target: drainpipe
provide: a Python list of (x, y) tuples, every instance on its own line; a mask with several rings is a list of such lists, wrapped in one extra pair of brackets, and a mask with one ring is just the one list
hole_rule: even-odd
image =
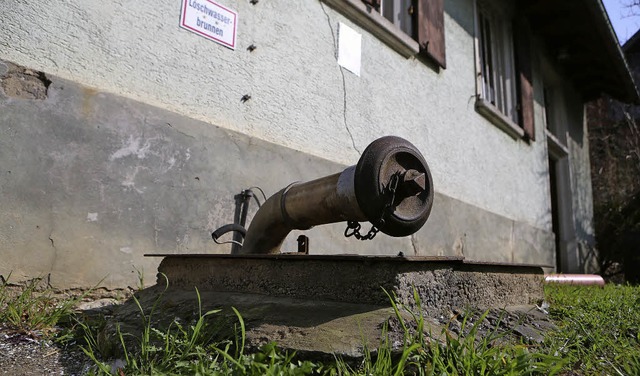
[(318, 225), (345, 221), (351, 222), (370, 221), (375, 228), (369, 238), (373, 238), (377, 231), (396, 237), (412, 235), (423, 226), (429, 216), (433, 203), (434, 190), (431, 174), (426, 162), (415, 146), (400, 137), (386, 136), (372, 142), (365, 150), (357, 165), (348, 167), (340, 173), (303, 183), (293, 183), (270, 197), (260, 208), (254, 217), (247, 232), (240, 254), (277, 254), (286, 236), (293, 230), (305, 230)]

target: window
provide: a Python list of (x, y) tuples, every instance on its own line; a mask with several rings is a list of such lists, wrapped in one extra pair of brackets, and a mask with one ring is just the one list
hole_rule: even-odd
[(414, 38), (413, 17), (415, 10), (412, 4), (412, 0), (381, 0), (379, 12), (388, 20), (390, 21), (404, 32)]
[(365, 29), (389, 46), (406, 57), (417, 55), (421, 55), (436, 63), (438, 67), (446, 68), (446, 61), (444, 27), (444, 0), (321, 0), (340, 12)]
[(557, 120), (562, 116), (556, 110), (561, 107), (557, 105), (559, 100), (557, 90), (544, 86), (543, 94), (545, 133), (547, 137), (548, 151), (550, 156), (555, 162), (567, 156), (569, 153), (566, 142), (566, 122)]
[(483, 7), (478, 7), (478, 16), (479, 42), (481, 69), (480, 75), (482, 80), (481, 92), (482, 98), (492, 104), (500, 112), (515, 123), (518, 123), (514, 62), (512, 48), (513, 44), (510, 25), (501, 17)]
[(478, 0), (476, 8), (476, 51), (478, 82), (478, 87), (476, 108), (482, 114), (489, 118), (505, 131), (515, 137), (523, 137), (530, 140), (534, 140), (533, 118), (533, 93), (531, 83), (530, 45), (528, 39), (528, 34), (520, 22), (514, 22), (512, 4), (506, 1), (496, 5), (496, 1)]
[(442, 67), (446, 68), (446, 63), (444, 43), (444, 17), (443, 0), (361, 0), (365, 3), (371, 6), (381, 14), (384, 18), (388, 20), (401, 30), (419, 43), (421, 52), (435, 61)]

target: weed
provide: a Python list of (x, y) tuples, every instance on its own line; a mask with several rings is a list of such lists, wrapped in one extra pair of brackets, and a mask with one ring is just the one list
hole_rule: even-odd
[(137, 274), (138, 284), (137, 289), (138, 291), (142, 291), (145, 287), (145, 281), (144, 268), (140, 269), (136, 268), (138, 267), (133, 266)]
[[(428, 375), (554, 375), (560, 371), (564, 363), (559, 357), (547, 355), (540, 349), (520, 343), (513, 343), (514, 334), (509, 331), (499, 330), (501, 317), (486, 334), (481, 335), (479, 330), (489, 311), (484, 312), (472, 324), (468, 319), (471, 315), (469, 311), (465, 314), (458, 336), (447, 327), (443, 331), (444, 343), (425, 334), (425, 322), (419, 294), (414, 290), (414, 310), (401, 304), (388, 294), (392, 306), (403, 333), (402, 348), (394, 355), (387, 333), (383, 330), (382, 340), (376, 354), (365, 348), (364, 362), (355, 370), (338, 361), (336, 368), (337, 375), (402, 375), (407, 374)], [(407, 313), (412, 323), (407, 322), (403, 313)]]
[(74, 298), (60, 300), (55, 298), (50, 288), (41, 289), (42, 278), (34, 278), (16, 292), (10, 291), (8, 278), (0, 282), (0, 322), (9, 328), (32, 336), (49, 335), (60, 321), (66, 319), (72, 312), (74, 307), (85, 295)]
[(171, 322), (166, 330), (161, 330), (153, 326), (153, 318), (164, 292), (157, 297), (149, 312), (145, 313), (140, 302), (134, 295), (133, 299), (142, 317), (142, 331), (138, 336), (123, 332), (118, 325), (116, 332), (119, 348), (123, 360), (120, 365), (114, 366), (105, 360), (109, 354), (102, 353), (99, 337), (94, 328), (82, 322), (77, 323), (84, 329), (84, 344), (80, 348), (95, 363), (92, 373), (102, 375), (109, 375), (115, 373), (131, 375), (181, 374), (188, 375), (303, 375), (320, 372), (321, 366), (308, 361), (294, 361), (295, 353), (283, 353), (273, 344), (268, 344), (255, 354), (244, 355), (246, 332), (243, 318), (236, 309), (232, 308), (238, 322), (235, 339), (212, 337), (211, 316), (221, 311), (213, 310), (203, 313), (199, 291), (196, 289), (198, 310), (196, 320), (190, 325), (183, 324), (177, 319)]

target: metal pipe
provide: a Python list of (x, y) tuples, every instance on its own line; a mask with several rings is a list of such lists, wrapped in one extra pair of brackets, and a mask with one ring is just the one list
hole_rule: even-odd
[(584, 285), (597, 285), (604, 288), (605, 283), (603, 278), (601, 276), (592, 274), (551, 274), (544, 277), (545, 283), (557, 283), (561, 284)]
[(248, 229), (240, 254), (272, 254), (279, 253), (282, 242), (293, 229), (305, 230), (317, 225), (346, 221), (369, 221), (380, 231), (392, 236), (404, 236), (414, 233), (426, 222), (431, 210), (434, 192), (431, 174), (424, 158), (414, 146), (402, 138), (391, 136), (386, 136), (374, 141), (366, 148), (357, 164), (349, 167), (340, 173), (303, 183), (294, 183), (274, 194), (263, 204), (254, 217)]
[(263, 204), (252, 220), (240, 253), (245, 254), (257, 253), (264, 254), (278, 253), (281, 245), (288, 234), (294, 229), (305, 230), (317, 225), (339, 222), (348, 220), (367, 221), (366, 217), (359, 208), (355, 195), (354, 184), (354, 176), (355, 166), (351, 166), (340, 173), (304, 183), (294, 183), (283, 189), (272, 196)]

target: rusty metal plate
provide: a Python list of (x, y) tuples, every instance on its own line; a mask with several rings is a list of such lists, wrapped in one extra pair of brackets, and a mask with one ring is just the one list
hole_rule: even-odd
[(333, 255), (312, 255), (293, 252), (292, 253), (270, 254), (175, 254), (144, 254), (145, 257), (165, 257), (188, 258), (225, 259), (271, 259), (276, 260), (280, 259), (285, 260), (321, 260), (370, 261), (417, 262), (463, 262), (464, 257), (450, 256), (388, 256), (347, 254)]

